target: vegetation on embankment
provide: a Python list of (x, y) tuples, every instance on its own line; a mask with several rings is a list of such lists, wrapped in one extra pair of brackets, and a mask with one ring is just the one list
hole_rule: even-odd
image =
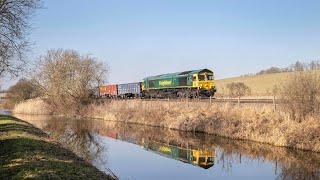
[[(194, 131), (217, 135), (234, 139), (241, 139), (254, 141), (271, 144), (277, 146), (291, 147), (300, 149), (309, 150), (316, 152), (320, 152), (320, 124), (317, 116), (308, 116), (302, 121), (297, 121), (293, 120), (289, 113), (285, 111), (280, 107), (275, 111), (273, 105), (263, 105), (259, 104), (245, 105), (222, 104), (216, 103), (209, 104), (209, 102), (193, 102), (181, 101), (175, 102), (157, 101), (129, 100), (120, 101), (116, 100), (110, 101), (100, 104), (93, 104), (88, 106), (85, 113), (87, 117), (99, 118), (107, 120), (128, 122), (179, 130), (186, 131)], [(15, 108), (14, 113), (29, 114), (22, 108), (18, 111)], [(27, 107), (34, 107), (31, 102), (36, 102), (30, 100)], [(44, 109), (37, 114), (47, 114), (46, 110)], [(41, 101), (39, 98), (37, 101)]]
[(36, 99), (31, 99), (24, 101), (20, 102), (20, 103), (15, 105), (12, 112), (14, 113), (12, 114), (20, 114), (37, 115), (52, 115), (53, 113), (48, 104), (40, 98), (34, 98)]
[(295, 148), (320, 152), (320, 127), (319, 120), (312, 117), (308, 118), (301, 122), (292, 120), (288, 113), (281, 111), (274, 111), (272, 106), (268, 105), (252, 105), (240, 106), (228, 104), (210, 104), (206, 102), (175, 102), (153, 101), (132, 100), (128, 101), (112, 101), (97, 105), (93, 105), (88, 108), (88, 116), (95, 118), (101, 118), (107, 120), (128, 122), (179, 130), (186, 131), (191, 131), (202, 132), (226, 137), (236, 139), (250, 140), (270, 144), (277, 146), (282, 146)]
[(47, 134), (28, 123), (20, 120), (11, 116), (4, 115), (0, 115), (0, 179), (69, 179), (114, 179), (111, 175), (107, 175), (83, 160), (70, 151), (61, 147), (59, 144), (51, 141)]

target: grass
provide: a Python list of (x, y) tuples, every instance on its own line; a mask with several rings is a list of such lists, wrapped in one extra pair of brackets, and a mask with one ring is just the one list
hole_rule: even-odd
[(216, 80), (217, 92), (220, 94), (225, 95), (228, 93), (227, 90), (226, 85), (233, 82), (242, 82), (246, 84), (251, 90), (251, 94), (254, 96), (267, 96), (272, 95), (273, 90), (275, 86), (279, 86), (282, 83), (289, 79), (288, 78), (294, 74), (293, 72), (290, 72), (286, 73), (280, 73), (268, 74), (251, 76), (241, 77), (228, 78), (226, 79)]
[(208, 134), (212, 134), (235, 139), (249, 140), (259, 142), (271, 144), (277, 146), (281, 146), (320, 152), (320, 128), (319, 117), (308, 117), (304, 122), (299, 122), (291, 120), (289, 115), (280, 110), (274, 111), (272, 105), (246, 105), (240, 106), (228, 104), (210, 104), (206, 102), (195, 102), (189, 103), (184, 101), (178, 102), (165, 102), (161, 101), (155, 102), (136, 100), (128, 101), (111, 101), (104, 104), (97, 105), (93, 105), (87, 109), (89, 117), (106, 119), (107, 120), (127, 122), (147, 125), (152, 126), (162, 127), (184, 131), (203, 132)]
[(107, 175), (83, 160), (67, 149), (62, 148), (62, 146), (50, 140), (50, 138), (47, 134), (28, 123), (20, 120), (11, 116), (4, 115), (0, 115), (0, 179), (114, 179), (111, 175)]

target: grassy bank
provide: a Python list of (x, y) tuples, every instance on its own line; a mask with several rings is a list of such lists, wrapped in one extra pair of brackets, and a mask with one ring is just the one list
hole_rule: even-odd
[(107, 175), (83, 160), (70, 151), (61, 147), (59, 144), (51, 141), (47, 134), (28, 123), (15, 118), (11, 116), (1, 115), (0, 116), (0, 179), (69, 179), (114, 179), (111, 175)]
[(264, 105), (251, 105), (237, 106), (229, 104), (211, 104), (203, 102), (194, 102), (190, 103), (184, 102), (152, 102), (137, 100), (132, 100), (128, 101), (111, 101), (103, 104), (90, 106), (87, 110), (89, 117), (100, 118), (108, 120), (128, 122), (173, 129), (185, 131), (194, 131), (217, 135), (234, 139), (250, 140), (274, 145), (314, 151), (315, 152), (320, 152), (320, 125), (319, 120), (311, 117), (300, 123), (295, 121), (290, 120), (289, 115), (279, 110), (274, 112), (272, 106)]

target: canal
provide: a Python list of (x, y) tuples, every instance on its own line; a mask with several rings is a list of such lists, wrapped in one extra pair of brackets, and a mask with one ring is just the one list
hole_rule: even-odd
[(315, 153), (278, 147), (245, 141), (232, 140), (205, 134), (193, 133), (188, 133), (153, 127), (100, 120), (77, 120), (48, 116), (17, 116), (15, 116), (29, 122), (50, 134), (53, 139), (60, 142), (62, 145), (71, 150), (101, 170), (107, 172), (111, 171), (121, 179), (238, 179), (320, 179), (320, 153)]

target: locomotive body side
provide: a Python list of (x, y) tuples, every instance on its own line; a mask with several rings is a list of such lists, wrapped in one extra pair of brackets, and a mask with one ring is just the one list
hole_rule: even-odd
[(213, 74), (213, 72), (207, 69), (203, 69), (199, 70), (187, 71), (184, 72), (167, 74), (155, 76), (148, 77), (143, 80), (143, 96), (148, 97), (192, 97), (207, 96), (205, 97), (213, 96), (216, 90), (215, 89)]

